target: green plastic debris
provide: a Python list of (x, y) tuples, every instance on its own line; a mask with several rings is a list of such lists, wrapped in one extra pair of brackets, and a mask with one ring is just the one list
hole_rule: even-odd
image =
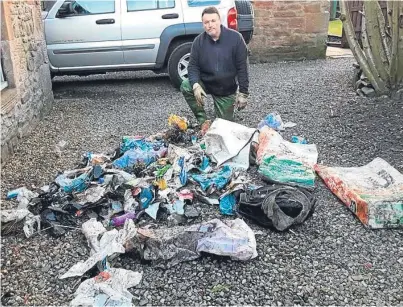
[(313, 169), (309, 167), (298, 161), (287, 159), (278, 158), (273, 155), (269, 156), (265, 156), (259, 168), (259, 172), (264, 176), (270, 180), (281, 183), (292, 183), (304, 187), (313, 188), (315, 185), (315, 174)]

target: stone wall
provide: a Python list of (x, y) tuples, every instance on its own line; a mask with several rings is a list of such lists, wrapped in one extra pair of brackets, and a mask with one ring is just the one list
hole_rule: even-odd
[(254, 0), (253, 2), (255, 13), (255, 27), (254, 36), (250, 44), (251, 52), (250, 62), (271, 62), (285, 60), (296, 60), (325, 58), (326, 52), (326, 44), (328, 28), (330, 1), (321, 0), (311, 1), (313, 0), (290, 1), (285, 0), (281, 1), (277, 0)]
[(5, 162), (13, 153), (16, 145), (20, 140), (19, 139), (29, 134), (38, 122), (49, 110), (53, 102), (53, 94), (45, 42), (41, 17), (40, 1), (25, 0), (1, 1), (1, 54), (3, 71), (9, 86), (1, 91), (1, 163)]

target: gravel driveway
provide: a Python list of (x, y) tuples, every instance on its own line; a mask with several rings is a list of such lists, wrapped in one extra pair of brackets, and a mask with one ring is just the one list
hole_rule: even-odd
[[(403, 305), (403, 230), (367, 230), (318, 179), (316, 194), (319, 206), (312, 218), (302, 225), (287, 232), (277, 233), (248, 223), (254, 231), (261, 231), (256, 237), (259, 256), (250, 262), (238, 262), (208, 256), (164, 270), (153, 267), (123, 254), (114, 266), (144, 272), (142, 283), (130, 291), (137, 297), (136, 304), (145, 305), (241, 305), (245, 304), (258, 305)], [(103, 76), (56, 78), (54, 85), (55, 104), (51, 112), (28, 137), (21, 142), (14, 157), (2, 169), (2, 209), (17, 206), (4, 200), (7, 190), (25, 185), (29, 188), (42, 186), (49, 183), (59, 170), (73, 169), (86, 151), (103, 152), (118, 145), (122, 135), (155, 133), (166, 127), (170, 113), (191, 117), (191, 113), (180, 93), (172, 88), (166, 76), (149, 73), (120, 73)], [(286, 131), (284, 136), (301, 135), (318, 146), (320, 162), (332, 165), (356, 166), (368, 163), (378, 155), (403, 172), (403, 104), (383, 98), (365, 99), (356, 96), (351, 84), (353, 58), (304, 62), (251, 65), (251, 103), (237, 118), (243, 125), (254, 126), (268, 113), (275, 110), (279, 111), (284, 121), (296, 122), (297, 126)], [(57, 279), (78, 261), (87, 259), (89, 250), (82, 232), (78, 229), (57, 240), (42, 232), (27, 240), (22, 233), (2, 237), (1, 258), (2, 294), (11, 292), (6, 305), (67, 305), (72, 299), (74, 291), (80, 282), (80, 278)], [(55, 144), (64, 139), (68, 144), (61, 157), (55, 156)], [(218, 207), (210, 207), (211, 214), (220, 217)]]

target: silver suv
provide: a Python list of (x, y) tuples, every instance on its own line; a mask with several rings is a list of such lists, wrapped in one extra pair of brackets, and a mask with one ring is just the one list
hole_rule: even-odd
[(42, 16), (44, 24), (45, 36), (52, 75), (87, 75), (111, 71), (134, 70), (151, 70), (157, 73), (168, 73), (174, 86), (179, 87), (183, 79), (187, 79), (187, 69), (191, 45), (195, 37), (203, 31), (201, 20), (201, 13), (205, 7), (213, 5), (217, 7), (220, 12), (223, 25), (241, 32), (248, 45), (253, 35), (254, 21), (253, 8), (249, 0), (95, 0), (58, 0), (44, 2)]

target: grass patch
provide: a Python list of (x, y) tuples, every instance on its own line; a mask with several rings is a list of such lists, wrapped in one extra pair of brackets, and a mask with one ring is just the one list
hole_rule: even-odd
[(329, 21), (328, 34), (328, 35), (341, 37), (342, 35), (342, 27), (343, 29), (342, 21), (338, 19), (331, 21)]

